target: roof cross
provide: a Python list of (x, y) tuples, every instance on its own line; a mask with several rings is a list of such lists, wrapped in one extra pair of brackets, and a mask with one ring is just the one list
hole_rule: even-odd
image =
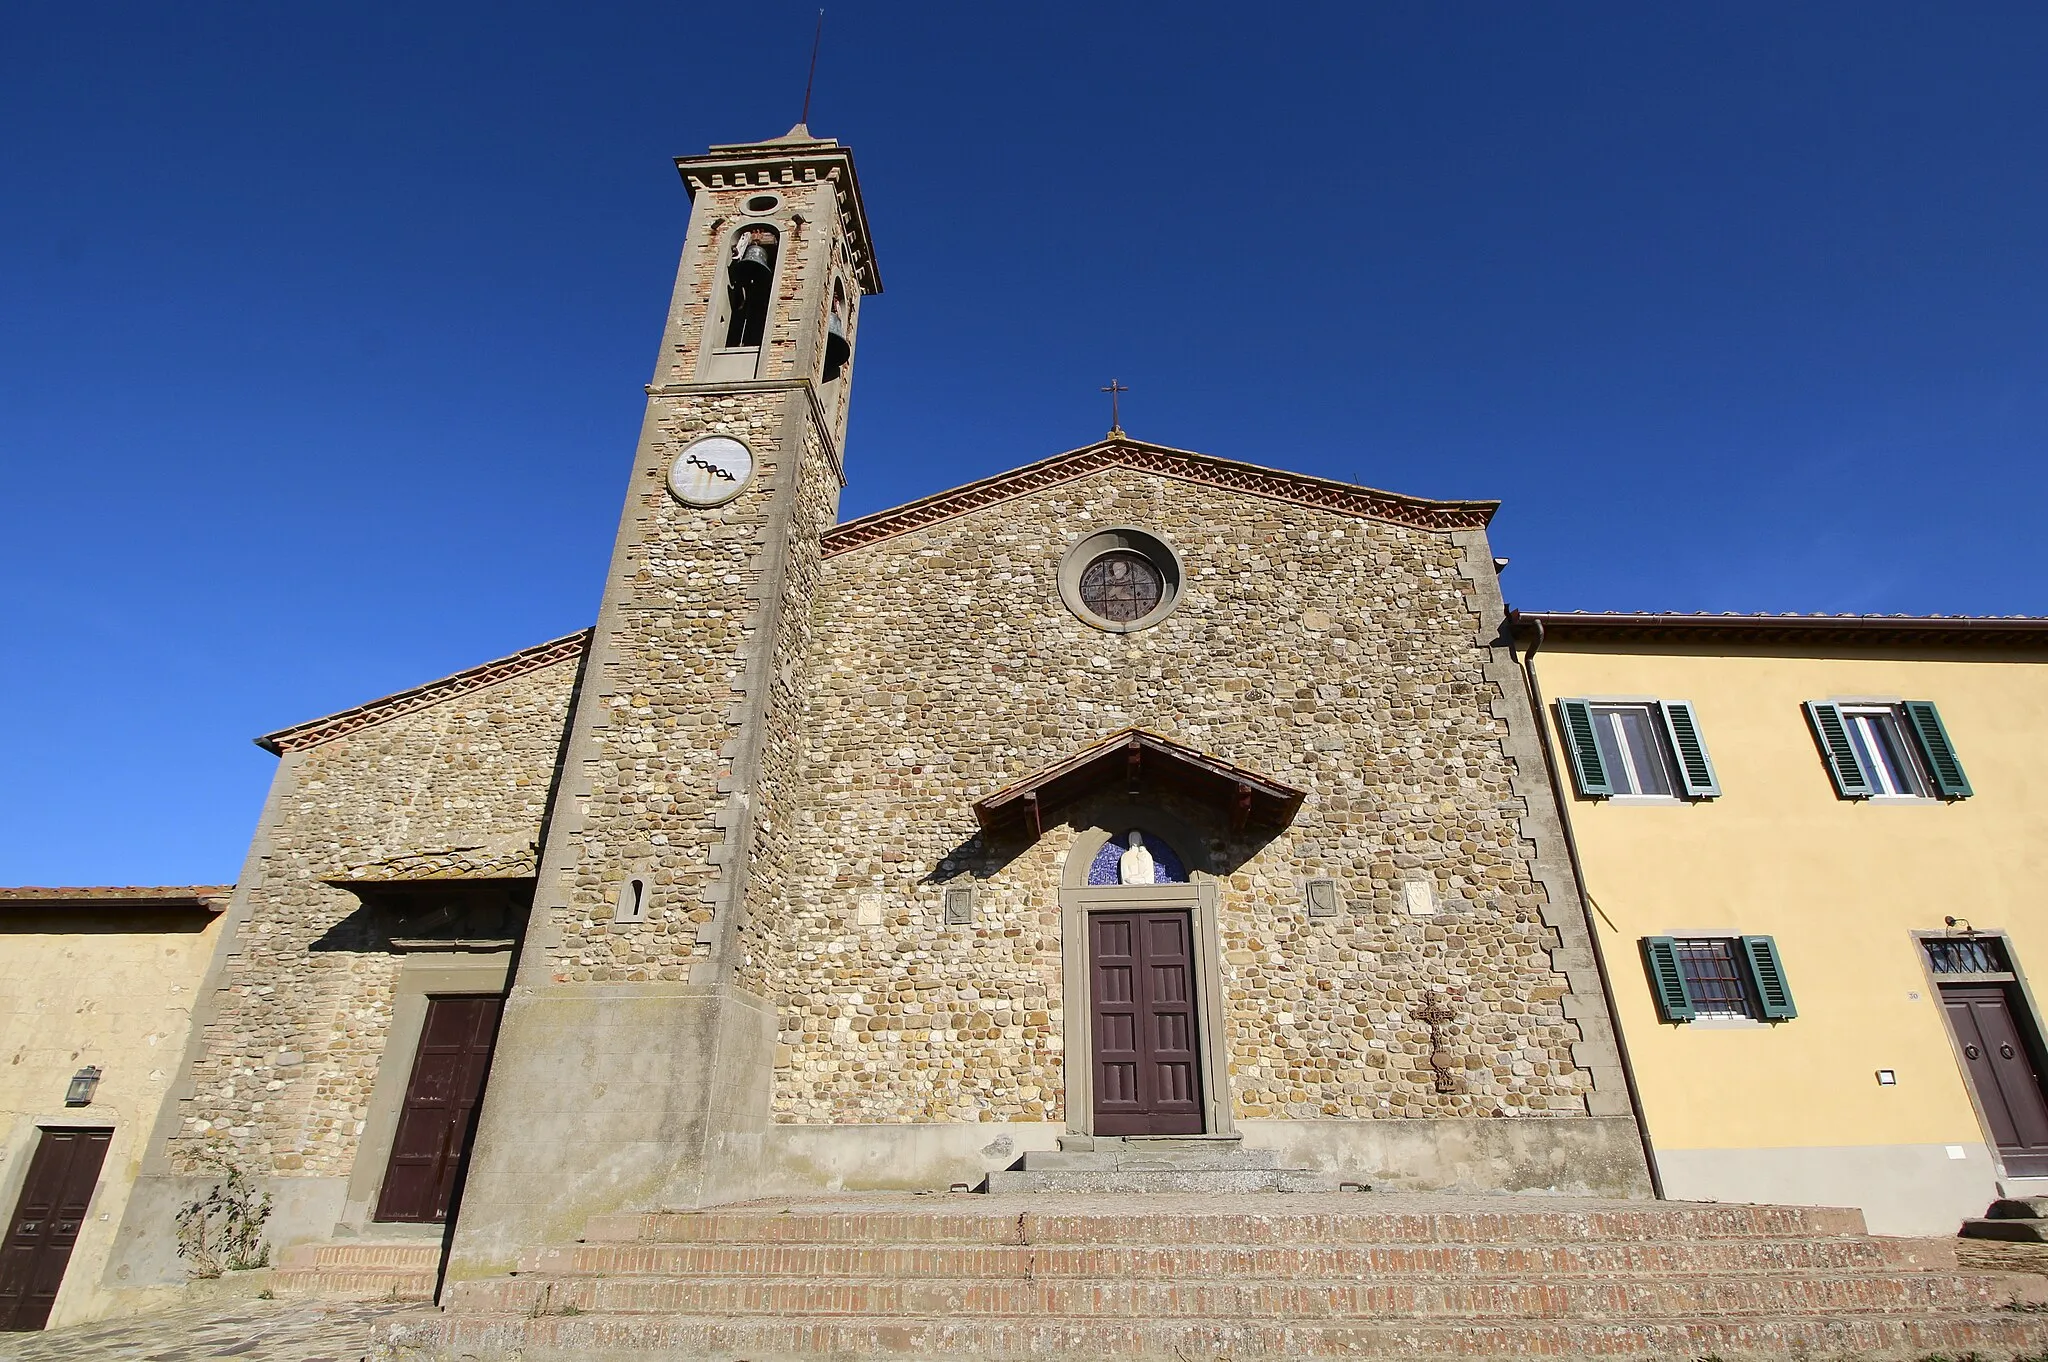
[(1112, 425), (1108, 434), (1108, 438), (1120, 438), (1125, 434), (1120, 424), (1119, 395), (1130, 390), (1127, 385), (1122, 385), (1113, 377), (1111, 384), (1098, 390), (1110, 394), (1112, 401)]

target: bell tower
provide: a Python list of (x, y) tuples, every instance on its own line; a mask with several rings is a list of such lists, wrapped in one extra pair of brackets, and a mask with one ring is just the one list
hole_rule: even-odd
[(578, 1235), (591, 1215), (745, 1196), (769, 1115), (776, 1034), (771, 975), (801, 732), (802, 680), (822, 535), (836, 518), (860, 301), (881, 291), (850, 151), (799, 126), (783, 137), (676, 160), (693, 205), (604, 592), (572, 715), (539, 859), (533, 911), (505, 1008), (457, 1227), (450, 1279), (507, 1270), (521, 1249)]
[(843, 437), (859, 301), (881, 291), (851, 155), (831, 139), (815, 139), (802, 126), (767, 142), (713, 147), (707, 154), (675, 161), (694, 203), (653, 392), (658, 395), (687, 388), (746, 387), (761, 383), (804, 382), (812, 385), (835, 451)]

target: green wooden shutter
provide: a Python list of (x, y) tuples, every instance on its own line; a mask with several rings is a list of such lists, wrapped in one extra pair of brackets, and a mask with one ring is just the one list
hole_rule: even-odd
[(1716, 797), (1721, 793), (1715, 771), (1700, 736), (1696, 716), (1690, 703), (1682, 701), (1665, 701), (1659, 705), (1666, 731), (1677, 759), (1683, 795), (1698, 798)]
[(1741, 942), (1764, 1017), (1770, 1020), (1790, 1019), (1797, 1015), (1774, 939), (1768, 936), (1744, 936)]
[(1845, 798), (1869, 798), (1875, 791), (1851, 743), (1838, 704), (1806, 701), (1805, 709), (1819, 739), (1826, 763), (1839, 795)]
[(1642, 947), (1654, 996), (1663, 1020), (1676, 1022), (1694, 1020), (1696, 1012), (1687, 992), (1682, 969), (1677, 958), (1674, 937), (1649, 937), (1642, 940)]
[(1595, 739), (1593, 715), (1589, 701), (1581, 699), (1560, 699), (1557, 704), (1566, 740), (1565, 745), (1580, 793), (1596, 797), (1612, 797), (1614, 789)]
[(1902, 707), (1911, 728), (1920, 745), (1928, 769), (1934, 778), (1939, 796), (1945, 799), (1968, 798), (1973, 792), (1934, 704), (1927, 701), (1905, 701)]

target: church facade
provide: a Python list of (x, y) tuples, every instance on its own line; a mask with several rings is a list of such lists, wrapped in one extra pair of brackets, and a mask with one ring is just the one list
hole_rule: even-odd
[(844, 524), (836, 520), (860, 309), (881, 287), (850, 153), (803, 131), (678, 161), (694, 208), (595, 627), (262, 740), (281, 761), (230, 908), (174, 1094), (159, 1120), (109, 1268), (111, 1286), (175, 1276), (168, 1219), (225, 1150), (273, 1192), (278, 1246), (453, 1228), (451, 1278), (503, 1272), (524, 1249), (577, 1236), (591, 1215), (801, 1192), (967, 1185), (1062, 1136), (1179, 1135), (1278, 1149), (1289, 1164), (1391, 1185), (1648, 1194), (1646, 1163), (1531, 701), (1514, 659), (1486, 526), (1495, 503), (1408, 497), (1111, 436), (1029, 466)]

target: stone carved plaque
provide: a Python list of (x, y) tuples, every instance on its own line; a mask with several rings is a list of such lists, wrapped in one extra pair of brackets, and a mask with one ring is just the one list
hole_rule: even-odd
[(752, 452), (740, 441), (724, 436), (710, 436), (695, 441), (680, 452), (670, 470), (668, 481), (671, 492), (685, 504), (706, 508), (721, 505), (738, 495), (750, 480), (754, 466)]

